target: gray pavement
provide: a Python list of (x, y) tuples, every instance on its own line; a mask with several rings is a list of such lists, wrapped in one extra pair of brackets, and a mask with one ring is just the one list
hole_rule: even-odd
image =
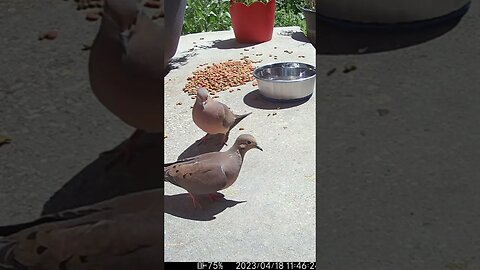
[[(236, 113), (254, 112), (232, 129), (226, 150), (241, 133), (249, 133), (255, 136), (263, 152), (252, 150), (246, 154), (241, 172), (235, 184), (221, 192), (224, 196), (223, 200), (216, 202), (201, 200), (203, 209), (195, 209), (184, 189), (165, 183), (165, 261), (315, 261), (315, 95), (306, 102), (294, 106), (267, 102), (258, 93), (258, 88), (248, 83), (239, 91), (218, 93), (218, 100), (227, 104)], [(215, 140), (207, 147), (197, 145), (197, 141), (206, 134), (192, 122), (190, 106), (195, 102), (182, 90), (187, 82), (186, 78), (201, 64), (220, 62), (231, 59), (238, 60), (247, 54), (253, 60), (263, 60), (256, 66), (281, 61), (300, 61), (315, 65), (315, 50), (297, 27), (275, 29), (272, 41), (252, 46), (239, 44), (234, 41), (233, 31), (202, 33), (182, 36), (173, 69), (166, 77), (165, 96), (166, 128), (165, 161), (169, 162), (206, 151), (218, 151), (220, 147), (215, 147)]]
[[(89, 22), (85, 21), (83, 12), (78, 12), (74, 1), (60, 1), (52, 0), (40, 1), (18, 0), (0, 1), (0, 26), (2, 34), (0, 40), (0, 133), (12, 137), (12, 144), (0, 146), (0, 224), (8, 224), (30, 220), (38, 217), (43, 205), (53, 193), (98, 157), (99, 152), (111, 149), (131, 135), (132, 129), (116, 118), (99, 103), (90, 91), (87, 69), (88, 51), (82, 51), (82, 43), (91, 44), (100, 22)], [(58, 39), (51, 41), (38, 41), (38, 34), (52, 30), (59, 30)]]
[[(480, 74), (478, 67), (480, 62), (479, 3), (474, 1), (468, 14), (450, 31), (433, 40), (396, 50), (360, 55), (330, 55), (323, 45), (323, 53), (317, 55), (317, 165), (318, 179), (317, 237), (318, 269), (339, 270), (406, 269), (480, 269), (480, 218), (479, 213), (480, 197), (478, 193), (480, 189), (480, 131), (479, 127), (480, 103)], [(333, 66), (342, 71), (344, 64), (355, 64), (358, 70), (347, 74), (338, 71), (329, 77), (325, 75)], [(318, 42), (322, 43), (322, 31), (318, 31)], [(329, 44), (332, 49), (337, 44)]]

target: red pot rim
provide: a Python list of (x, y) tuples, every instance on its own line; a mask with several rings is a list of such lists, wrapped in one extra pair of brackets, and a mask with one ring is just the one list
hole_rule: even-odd
[(241, 2), (235, 2), (235, 0), (230, 0), (231, 5), (242, 5), (246, 7), (250, 7), (256, 5), (263, 5), (265, 6), (269, 4), (274, 1), (276, 0), (270, 0), (266, 3), (264, 3), (259, 1), (255, 2), (250, 5), (246, 5), (245, 3)]

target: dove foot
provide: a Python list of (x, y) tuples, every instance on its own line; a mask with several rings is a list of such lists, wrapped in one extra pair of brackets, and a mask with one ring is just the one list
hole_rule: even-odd
[(221, 145), (228, 146), (226, 142), (227, 142), (228, 138), (228, 137), (225, 133), (222, 139), (221, 144)]
[(193, 201), (194, 208), (197, 208), (197, 204), (199, 208), (202, 208), (200, 204), (196, 199), (192, 193), (188, 192), (189, 195), (192, 199), (192, 203)]
[(131, 160), (132, 154), (135, 150), (137, 141), (144, 133), (144, 131), (136, 130), (127, 141), (118, 147), (112, 150), (101, 153), (100, 156), (104, 156), (114, 154), (110, 161), (106, 165), (104, 169), (109, 170), (113, 167), (118, 163), (123, 163), (128, 164)]

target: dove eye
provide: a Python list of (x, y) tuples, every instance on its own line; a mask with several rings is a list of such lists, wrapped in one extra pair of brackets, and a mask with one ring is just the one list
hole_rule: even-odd
[(247, 144), (251, 144), (252, 142), (251, 141), (247, 141)]

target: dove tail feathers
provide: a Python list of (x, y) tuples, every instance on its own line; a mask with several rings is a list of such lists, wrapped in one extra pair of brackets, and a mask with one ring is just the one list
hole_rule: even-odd
[(241, 115), (235, 115), (235, 120), (231, 127), (230, 126), (230, 130), (235, 127), (238, 123), (251, 114), (253, 113), (251, 112), (249, 112), (249, 113)]
[(0, 238), (0, 270), (11, 270), (13, 269), (26, 270), (28, 269), (24, 266), (20, 265), (19, 263), (15, 261), (13, 251), (14, 246), (15, 247), (16, 243), (10, 240), (8, 240)]

